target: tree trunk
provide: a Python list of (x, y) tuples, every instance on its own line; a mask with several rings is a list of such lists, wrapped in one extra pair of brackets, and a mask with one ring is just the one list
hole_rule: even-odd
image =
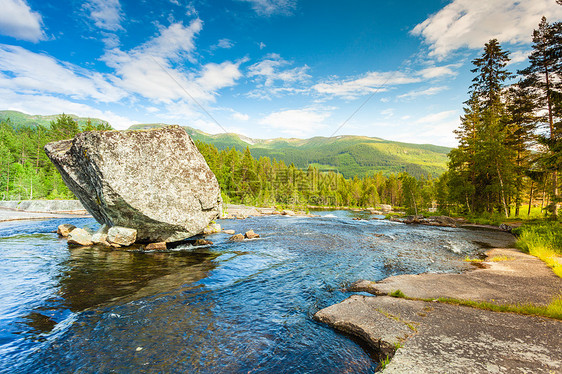
[(527, 211), (527, 217), (531, 215), (531, 205), (533, 201), (533, 181), (531, 181), (531, 191), (529, 193), (529, 209)]
[(496, 162), (497, 171), (500, 183), (501, 191), (501, 197), (503, 205), (504, 211), (506, 218), (509, 218), (509, 214), (506, 202), (504, 187), (503, 180), (501, 176), (501, 175), (497, 161)]

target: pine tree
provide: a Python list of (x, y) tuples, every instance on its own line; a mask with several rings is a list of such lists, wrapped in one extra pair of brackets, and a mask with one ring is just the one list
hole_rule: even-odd
[[(548, 138), (543, 143), (550, 149), (545, 156), (550, 160), (555, 159), (554, 154), (557, 140), (560, 136), (560, 123), (561, 119), (559, 110), (561, 93), (556, 84), (560, 79), (560, 74), (562, 66), (562, 57), (560, 53), (561, 45), (560, 41), (562, 32), (560, 23), (550, 25), (543, 16), (538, 28), (533, 33), (533, 50), (529, 57), (530, 66), (518, 72), (524, 77), (522, 86), (535, 90), (538, 94), (536, 102), (538, 109), (544, 113), (540, 121), (548, 130)], [(550, 191), (552, 204), (550, 208), (553, 218), (558, 217), (558, 172), (559, 166), (553, 164), (552, 171), (552, 186)]]

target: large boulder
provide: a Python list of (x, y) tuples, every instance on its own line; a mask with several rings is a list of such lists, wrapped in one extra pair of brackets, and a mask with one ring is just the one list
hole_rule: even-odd
[(164, 128), (147, 130), (111, 131), (94, 131), (81, 133), (73, 139), (50, 143), (45, 146), (46, 153), (57, 168), (66, 184), (98, 222), (110, 226), (121, 226), (136, 229), (138, 242), (170, 242), (182, 240), (202, 232), (209, 222), (219, 217), (222, 209), (222, 200), (217, 180), (187, 133), (177, 125)]

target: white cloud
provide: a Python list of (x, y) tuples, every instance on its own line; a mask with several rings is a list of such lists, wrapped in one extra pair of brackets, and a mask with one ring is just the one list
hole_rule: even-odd
[(200, 77), (196, 81), (199, 86), (204, 90), (209, 92), (213, 92), (218, 89), (234, 85), (236, 80), (240, 78), (242, 74), (239, 69), (240, 63), (234, 63), (227, 61), (220, 64), (210, 63), (205, 65)]
[(220, 39), (216, 46), (216, 47), (225, 49), (229, 49), (233, 47), (234, 46), (234, 42), (228, 39), (224, 38), (222, 39)]
[(231, 116), (232, 119), (239, 121), (248, 121), (250, 118), (251, 117), (247, 114), (245, 114), (234, 111)]
[(382, 111), (381, 110), (381, 115), (385, 118), (383, 119), (388, 119), (394, 116), (395, 109), (393, 108), (389, 108)]
[(264, 49), (266, 46), (266, 44), (262, 42), (260, 42), (259, 45), (260, 50)]
[(324, 110), (313, 108), (305, 108), (303, 109), (298, 109), (284, 110), (271, 113), (259, 121), (259, 124), (268, 126), (275, 129), (284, 134), (296, 137), (306, 137), (312, 135), (318, 131), (326, 128), (325, 120), (330, 117), (330, 113)]
[(393, 72), (371, 72), (367, 73), (360, 78), (343, 80), (332, 80), (327, 82), (316, 84), (311, 88), (322, 94), (327, 94), (340, 97), (347, 99), (354, 99), (360, 96), (376, 92), (384, 92), (390, 86), (420, 82), (420, 78), (400, 72), (395, 71)]
[(487, 41), (495, 37), (501, 43), (527, 43), (531, 41), (532, 32), (537, 26), (543, 14), (551, 21), (562, 19), (562, 7), (556, 5), (553, 0), (455, 0), (438, 12), (419, 24), (410, 32), (414, 35), (421, 36), (430, 47), (430, 55), (440, 59), (445, 57), (451, 52), (464, 47), (475, 49), (481, 49)]
[(42, 18), (40, 14), (32, 10), (24, 0), (0, 0), (0, 33), (21, 40), (36, 42), (47, 38), (42, 30)]
[(89, 0), (84, 3), (83, 8), (85, 11), (89, 13), (89, 17), (93, 20), (96, 27), (105, 30), (114, 31), (122, 29), (120, 23), (122, 19), (121, 5), (119, 0)]
[(444, 66), (434, 66), (423, 69), (417, 74), (421, 75), (425, 79), (429, 79), (445, 77), (455, 76), (459, 73), (452, 68), (459, 68), (462, 64), (451, 64)]
[(195, 49), (194, 39), (202, 28), (202, 20), (196, 19), (186, 26), (181, 23), (175, 23), (166, 28), (162, 28), (157, 36), (145, 43), (131, 50), (126, 52), (116, 48), (107, 52), (102, 58), (108, 66), (114, 68), (117, 76), (116, 82), (120, 87), (154, 101), (170, 103), (175, 100), (186, 99), (190, 96), (197, 100), (214, 101), (213, 91), (231, 84), (240, 74), (236, 71), (239, 65), (228, 62), (219, 65), (215, 64), (209, 64), (204, 67), (201, 75), (195, 71), (187, 71), (175, 68), (174, 64), (180, 65), (186, 59), (191, 59), (191, 55)]
[(0, 87), (8, 88), (14, 92), (30, 94), (35, 93), (60, 94), (69, 96), (78, 100), (91, 99), (101, 102), (108, 102), (119, 101), (127, 94), (108, 81), (109, 77), (100, 73), (93, 73), (70, 64), (64, 64), (49, 56), (32, 52), (17, 46), (0, 45)]
[(439, 86), (437, 87), (431, 87), (427, 89), (423, 90), (419, 90), (411, 91), (405, 94), (399, 95), (398, 98), (413, 98), (421, 96), (429, 96), (434, 95), (444, 90), (448, 89), (448, 87), (446, 86)]
[(241, 1), (250, 3), (251, 6), (258, 15), (263, 16), (270, 16), (275, 14), (288, 15), (292, 14), (296, 7), (297, 0), (239, 0)]
[(281, 58), (281, 56), (277, 54), (269, 54), (261, 61), (249, 67), (248, 77), (256, 77), (264, 80), (263, 83), (266, 86), (272, 86), (276, 81), (280, 81), (283, 83), (289, 83), (301, 81), (305, 81), (311, 77), (306, 73), (310, 68), (306, 65), (290, 69), (283, 69), (286, 65), (291, 65), (291, 63)]
[(448, 111), (444, 111), (427, 115), (416, 120), (415, 123), (420, 124), (429, 123), (433, 124), (434, 123), (442, 122), (443, 120), (451, 118), (453, 116), (458, 114), (459, 113), (455, 110), (452, 110)]
[(507, 65), (515, 64), (516, 63), (527, 61), (529, 54), (530, 56), (531, 50), (525, 50), (523, 51), (517, 51), (510, 53), (509, 58), (510, 56), (510, 60)]

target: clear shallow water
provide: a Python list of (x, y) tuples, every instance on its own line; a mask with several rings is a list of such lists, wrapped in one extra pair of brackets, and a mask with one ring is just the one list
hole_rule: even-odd
[(314, 312), (351, 296), (342, 289), (359, 279), (380, 280), (393, 274), (461, 271), (469, 266), (463, 259), (481, 254), (485, 246), (502, 246), (512, 239), (509, 235), (496, 232), (408, 225), (378, 220), (351, 220), (352, 217), (365, 218), (362, 213), (327, 211), (317, 218), (267, 217), (219, 221), (223, 227), (243, 232), (253, 228), (263, 239), (234, 243), (228, 241), (228, 235), (218, 234), (208, 237), (216, 244), (207, 248), (192, 248), (162, 253), (146, 253), (70, 248), (52, 232), (61, 222), (97, 228), (97, 223), (91, 219), (58, 220), (0, 223), (0, 372), (20, 373), (178, 372), (227, 373), (372, 373), (378, 366), (369, 353), (353, 340), (311, 319)]

